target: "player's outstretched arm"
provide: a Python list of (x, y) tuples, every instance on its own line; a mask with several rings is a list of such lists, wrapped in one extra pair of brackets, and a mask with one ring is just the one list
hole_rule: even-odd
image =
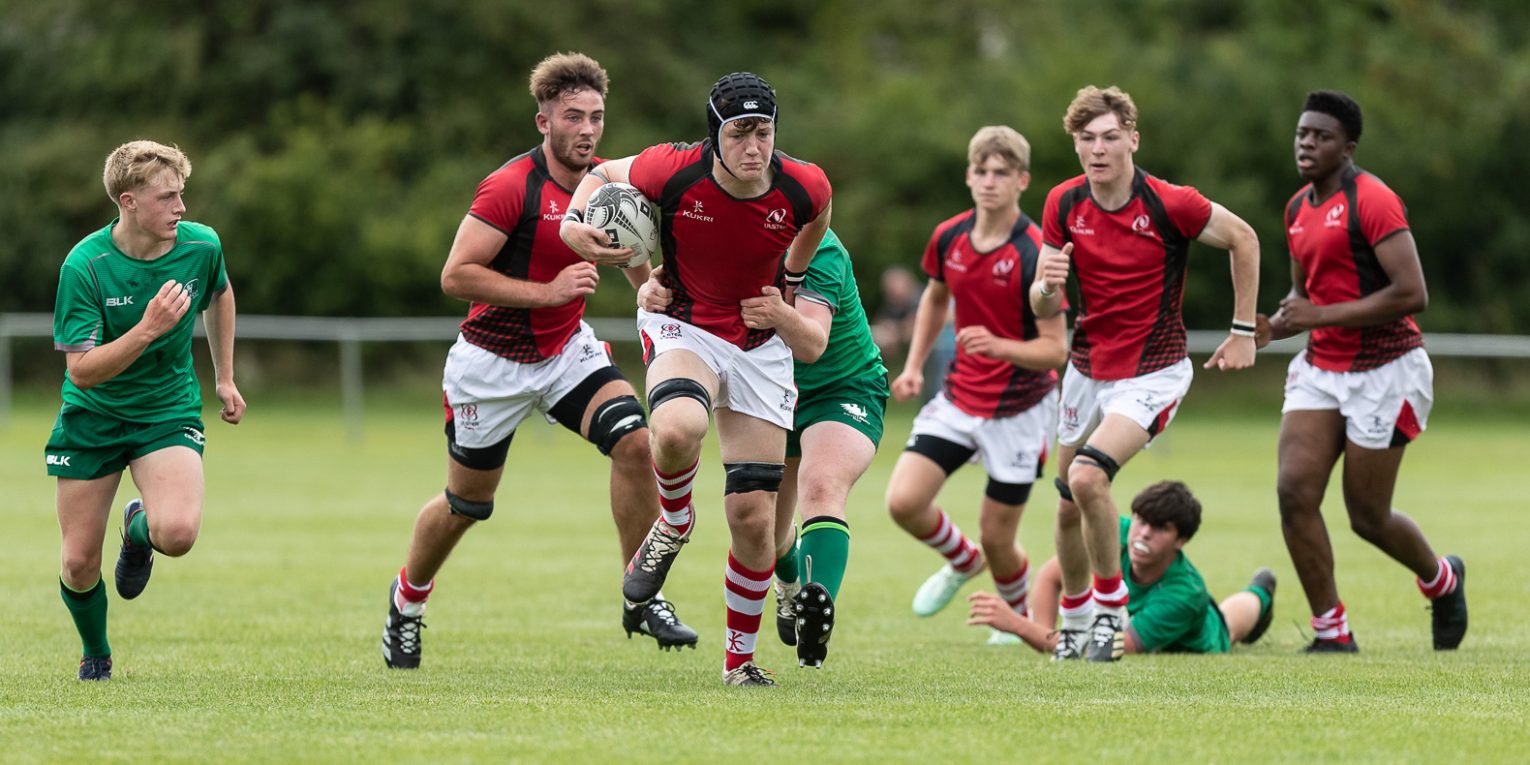
[(891, 393), (897, 401), (907, 401), (918, 395), (923, 387), (923, 367), (938, 335), (945, 323), (950, 303), (950, 289), (944, 282), (931, 278), (921, 296), (915, 315), (913, 333), (903, 370), (891, 383)]
[(138, 359), (151, 343), (175, 327), (191, 306), (191, 294), (181, 284), (172, 280), (164, 283), (148, 304), (138, 323), (118, 338), (85, 351), (66, 353), (66, 366), (71, 382), (83, 391), (110, 380), (122, 373)]
[(207, 310), (203, 313), (215, 376), (215, 392), (221, 404), (220, 417), (223, 421), (236, 425), (241, 422), (246, 406), (234, 380), (233, 350), (235, 337), (236, 306), (232, 284), (227, 283), (225, 289), (211, 297)]
[(1256, 301), (1258, 288), (1259, 246), (1257, 235), (1245, 221), (1219, 204), (1213, 202), (1211, 216), (1197, 240), (1209, 246), (1230, 251), (1230, 263), (1234, 292), (1233, 329), (1204, 366), (1224, 370), (1233, 370), (1251, 367), (1255, 360)]
[(1051, 628), (1036, 622), (1015, 612), (1011, 606), (996, 594), (980, 591), (969, 596), (969, 616), (966, 624), (974, 626), (988, 626), (1003, 632), (1017, 635), (1029, 646), (1038, 652), (1049, 653), (1054, 650), (1057, 636)]
[[(630, 183), (630, 170), (635, 157), (629, 157), (603, 162), (586, 174), (573, 194), (559, 230), (560, 238), (577, 254), (586, 260), (602, 265), (625, 266), (632, 258), (632, 250), (628, 248), (612, 248), (610, 239), (604, 232), (584, 222), (583, 215), (590, 198), (600, 186), (613, 182)], [(632, 283), (641, 284), (640, 280)]]

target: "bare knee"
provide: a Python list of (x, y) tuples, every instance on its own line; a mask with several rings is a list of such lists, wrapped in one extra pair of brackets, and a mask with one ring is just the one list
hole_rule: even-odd
[(646, 428), (633, 431), (622, 437), (613, 448), (610, 455), (614, 466), (620, 471), (648, 469), (651, 457), (649, 432)]
[(651, 429), (650, 441), (653, 455), (673, 458), (690, 454), (696, 450), (707, 432), (708, 422), (706, 418), (694, 418), (683, 416), (664, 417), (656, 412)]
[(82, 591), (91, 587), (101, 578), (101, 556), (98, 549), (94, 554), (84, 551), (65, 551), (62, 563), (62, 576), (66, 585), (77, 591)]
[(195, 524), (181, 523), (163, 525), (153, 530), (151, 540), (156, 550), (170, 557), (178, 557), (184, 555), (190, 551), (196, 541), (198, 530)]
[(1069, 487), (1075, 499), (1076, 504), (1091, 504), (1109, 497), (1111, 482), (1104, 470), (1096, 466), (1075, 461), (1069, 472)]
[(1081, 513), (1076, 503), (1071, 501), (1063, 500), (1059, 502), (1056, 516), (1056, 526), (1060, 529), (1075, 529), (1081, 527)]
[(1277, 480), (1277, 496), (1282, 522), (1289, 523), (1296, 518), (1316, 513), (1321, 501), (1321, 490), (1314, 490), (1311, 481), (1281, 472)]
[(928, 504), (920, 502), (918, 497), (908, 492), (890, 488), (887, 495), (886, 502), (890, 516), (898, 523), (903, 524), (918, 519), (928, 508)]
[(1350, 526), (1353, 532), (1368, 542), (1380, 545), (1390, 513), (1390, 508), (1360, 508), (1350, 507)]

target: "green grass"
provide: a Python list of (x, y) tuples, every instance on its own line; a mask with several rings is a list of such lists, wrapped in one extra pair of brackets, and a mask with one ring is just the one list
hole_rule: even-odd
[[(1341, 588), (1364, 653), (1354, 657), (1298, 657), (1307, 612), (1279, 534), (1273, 491), (1276, 414), (1267, 407), (1190, 406), (1159, 445), (1122, 471), (1120, 494), (1165, 476), (1189, 481), (1208, 511), (1189, 552), (1217, 595), (1242, 587), (1256, 566), (1271, 565), (1280, 577), (1276, 622), (1262, 644), (1221, 657), (1135, 656), (1116, 666), (1054, 665), (1027, 651), (985, 647), (986, 632), (966, 627), (958, 606), (924, 621), (909, 615), (909, 597), (939, 559), (896, 530), (881, 507), (881, 496), (911, 414), (899, 409), (890, 419), (886, 446), (852, 497), (853, 553), (829, 660), (824, 671), (796, 670), (793, 652), (775, 641), (767, 613), (759, 660), (778, 671), (779, 688), (751, 691), (721, 687), (722, 562), (727, 533), (718, 508), (721, 469), (709, 455), (698, 487), (700, 526), (665, 590), (702, 637), (701, 650), (668, 655), (618, 629), (619, 556), (605, 498), (605, 464), (595, 451), (560, 430), (536, 423), (517, 437), (495, 518), (470, 534), (443, 571), (430, 611), (424, 669), (409, 673), (385, 671), (377, 649), (389, 576), (398, 569), (419, 504), (443, 484), (444, 458), (435, 402), (423, 394), (410, 403), (369, 401), (365, 442), (351, 445), (333, 403), (255, 404), (240, 428), (209, 424), (206, 515), (198, 547), (183, 560), (159, 559), (150, 590), (132, 604), (111, 599), (114, 680), (100, 685), (74, 681), (79, 643), (57, 593), (57, 528), (41, 452), (55, 405), (35, 399), (20, 404), (0, 434), (5, 550), (0, 566), (6, 609), (0, 632), (0, 758), (9, 763), (112, 760), (203, 762), (402, 761), (646, 762), (1041, 761), (1207, 762), (1514, 761), (1529, 751), (1530, 650), (1527, 569), (1519, 554), (1530, 542), (1516, 458), (1530, 439), (1525, 422), (1439, 415), (1406, 460), (1397, 502), (1419, 521), (1441, 552), (1460, 552), (1468, 563), (1474, 621), (1463, 649), (1446, 655), (1429, 651), (1428, 615), (1409, 574), (1347, 531), (1339, 504), (1328, 504)], [(959, 524), (972, 533), (983, 479), (969, 468), (958, 474), (940, 498)], [(1021, 536), (1037, 560), (1050, 555), (1053, 489), (1039, 486)], [(107, 576), (115, 557), (115, 537), (104, 556)]]

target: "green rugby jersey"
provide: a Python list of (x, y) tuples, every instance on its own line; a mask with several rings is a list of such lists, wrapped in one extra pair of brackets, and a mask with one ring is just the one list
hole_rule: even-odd
[(849, 254), (832, 229), (825, 235), (810, 264), (800, 297), (826, 305), (834, 312), (827, 346), (821, 357), (812, 364), (797, 362), (795, 366), (795, 380), (800, 396), (806, 397), (814, 391), (849, 380), (863, 381), (885, 387), (887, 370), (872, 336), (860, 297)]
[(1223, 619), (1200, 574), (1181, 550), (1159, 581), (1145, 587), (1133, 581), (1129, 573), (1131, 564), (1127, 547), (1131, 519), (1123, 516), (1120, 520), (1121, 566), (1129, 594), (1130, 627), (1135, 630), (1145, 651), (1219, 653), (1228, 651), (1228, 637)]
[(117, 248), (110, 233), (117, 220), (85, 238), (70, 251), (61, 269), (54, 316), (54, 340), (56, 349), (67, 352), (84, 352), (119, 338), (139, 322), (146, 307), (166, 281), (173, 280), (186, 286), (192, 294), (191, 306), (175, 327), (151, 343), (139, 358), (117, 376), (88, 390), (80, 390), (65, 374), (62, 390), (63, 403), (127, 421), (153, 422), (201, 415), (200, 389), (193, 368), (191, 346), (196, 317), (209, 306), (212, 297), (228, 287), (221, 242), (211, 227), (182, 220), (174, 248), (152, 262), (131, 258)]

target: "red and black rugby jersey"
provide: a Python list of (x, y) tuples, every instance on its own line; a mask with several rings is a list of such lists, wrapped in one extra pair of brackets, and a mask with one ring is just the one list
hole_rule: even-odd
[[(1041, 239), (1040, 229), (1022, 213), (1005, 243), (987, 253), (976, 250), (970, 238), (976, 222), (976, 210), (968, 210), (937, 225), (921, 259), (924, 272), (931, 278), (946, 283), (955, 301), (955, 328), (982, 325), (997, 337), (1027, 342), (1039, 336), (1027, 293), (1036, 271)], [(1007, 417), (1023, 412), (1042, 400), (1057, 384), (1056, 370), (1030, 370), (1001, 360), (970, 354), (959, 346), (945, 377), (944, 392), (957, 408), (970, 415), (987, 418)]]
[(1203, 230), (1211, 216), (1212, 204), (1193, 187), (1169, 184), (1136, 168), (1129, 201), (1117, 210), (1103, 210), (1093, 199), (1087, 177), (1082, 174), (1051, 189), (1044, 209), (1043, 242), (1058, 249), (1072, 242), (1071, 270), (1079, 285), (1079, 306), (1072, 342), (1071, 363), (1092, 380), (1113, 380), (1141, 376), (1170, 366), (1187, 357), (1182, 310), (1183, 289), (1189, 245)]
[[(1352, 167), (1343, 175), (1340, 192), (1323, 201), (1316, 201), (1311, 183), (1303, 187), (1289, 202), (1286, 209), (1287, 240), (1291, 254), (1306, 272), (1305, 291), (1312, 304), (1326, 305), (1357, 300), (1388, 286), (1391, 282), (1377, 260), (1374, 247), (1389, 237), (1409, 229), (1404, 203), (1384, 183), (1370, 173)], [(1307, 347), (1308, 360), (1318, 368), (1341, 372), (1362, 371), (1377, 368), (1423, 345), (1422, 335), (1411, 315), (1371, 327), (1321, 327), (1311, 331)]]
[(633, 161), (629, 175), (632, 184), (660, 207), (662, 261), (675, 297), (665, 313), (700, 327), (746, 350), (757, 347), (776, 334), (773, 330), (751, 330), (742, 322), (740, 300), (759, 296), (762, 286), (783, 286), (782, 266), (787, 248), (803, 226), (820, 216), (829, 203), (832, 189), (822, 169), (776, 150), (771, 160), (773, 183), (765, 193), (749, 200), (731, 197), (711, 176), (713, 151), (709, 140), (698, 144), (661, 144), (646, 149)]

